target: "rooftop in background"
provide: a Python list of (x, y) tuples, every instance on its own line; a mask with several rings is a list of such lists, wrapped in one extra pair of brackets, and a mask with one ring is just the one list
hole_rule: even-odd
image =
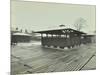
[(30, 34), (22, 33), (13, 33), (13, 35), (22, 36), (32, 36)]
[(79, 31), (69, 28), (65, 28), (63, 29), (56, 29), (50, 30), (38, 31), (34, 33), (40, 33), (53, 34), (63, 34), (72, 33), (83, 34), (87, 34), (81, 31)]

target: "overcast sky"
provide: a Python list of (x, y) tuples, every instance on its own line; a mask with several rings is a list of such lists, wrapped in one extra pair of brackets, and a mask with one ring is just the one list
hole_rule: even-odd
[(71, 28), (75, 27), (73, 25), (77, 19), (81, 17), (82, 18), (83, 18), (87, 21), (87, 25), (83, 27), (85, 28), (81, 29), (86, 32), (90, 32), (95, 31), (95, 6), (91, 5), (77, 5), (67, 4), (53, 3), (49, 3), (35, 2), (19, 1), (11, 1), (11, 27), (16, 28), (17, 26), (20, 30), (21, 28), (24, 29), (32, 30), (36, 31), (41, 30), (47, 29), (45, 30), (51, 29), (55, 29), (59, 28), (59, 25), (62, 24), (66, 25), (66, 27), (71, 27)]

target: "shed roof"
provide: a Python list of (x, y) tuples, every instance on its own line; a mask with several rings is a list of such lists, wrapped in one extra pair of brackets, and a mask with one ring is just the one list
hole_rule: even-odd
[(65, 28), (63, 29), (57, 29), (51, 30), (39, 31), (35, 32), (35, 33), (39, 33), (43, 34), (41, 33), (50, 34), (66, 34), (70, 33), (83, 34), (87, 34), (81, 31), (79, 31), (69, 28)]
[(13, 35), (20, 36), (32, 36), (30, 34), (20, 33), (13, 33)]

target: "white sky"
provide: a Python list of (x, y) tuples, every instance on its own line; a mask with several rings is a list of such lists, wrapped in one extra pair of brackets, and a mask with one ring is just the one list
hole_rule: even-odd
[(95, 6), (89, 5), (76, 5), (68, 4), (52, 3), (47, 3), (37, 2), (21, 1), (11, 1), (11, 27), (16, 28), (14, 27), (18, 27), (20, 30), (21, 28), (24, 29), (32, 30), (36, 31), (41, 30), (47, 29), (45, 30), (51, 29), (55, 29), (59, 28), (59, 25), (62, 24), (66, 25), (66, 27), (70, 27), (69, 26), (73, 28), (73, 25), (77, 19), (81, 17), (85, 19), (87, 21), (87, 25), (83, 28), (83, 31), (87, 32), (91, 32), (95, 30)]

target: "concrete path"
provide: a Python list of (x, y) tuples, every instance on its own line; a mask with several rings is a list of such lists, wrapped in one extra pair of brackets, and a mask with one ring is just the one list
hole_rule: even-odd
[(96, 69), (96, 62), (95, 64), (96, 60), (95, 55), (96, 51), (95, 44), (82, 45), (82, 46), (72, 49), (65, 49), (63, 50), (59, 49), (43, 48), (40, 44), (34, 43), (30, 45), (19, 45), (12, 47), (11, 54), (11, 71), (12, 75), (17, 74), (34, 73), (39, 73), (56, 72), (73, 71), (85, 70), (89, 70)]

